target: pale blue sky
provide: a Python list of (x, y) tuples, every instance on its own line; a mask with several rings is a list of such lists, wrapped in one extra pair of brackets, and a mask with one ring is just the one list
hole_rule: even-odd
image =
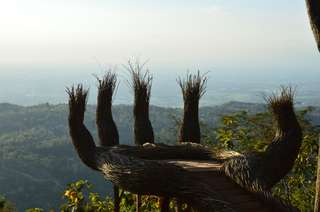
[(78, 67), (85, 67), (93, 72), (98, 62), (102, 64), (122, 64), (128, 57), (137, 56), (150, 60), (149, 65), (157, 70), (169, 71), (168, 67), (178, 70), (195, 69), (210, 70), (218, 73), (226, 70), (238, 72), (244, 71), (296, 71), (304, 70), (317, 71), (320, 67), (319, 56), (308, 23), (304, 0), (200, 0), (163, 0), (159, 1), (141, 0), (41, 0), (12, 0), (0, 2), (0, 73), (12, 73), (16, 71), (34, 73), (48, 66), (52, 68), (56, 67), (57, 73), (76, 72)]

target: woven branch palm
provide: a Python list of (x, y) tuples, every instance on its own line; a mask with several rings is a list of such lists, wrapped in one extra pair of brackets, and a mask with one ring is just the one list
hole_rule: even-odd
[(272, 96), (267, 100), (275, 120), (276, 134), (273, 140), (264, 152), (245, 154), (229, 151), (214, 150), (199, 144), (188, 143), (170, 146), (162, 144), (146, 144), (142, 146), (132, 146), (120, 145), (109, 147), (99, 147), (95, 145), (93, 138), (83, 122), (88, 92), (81, 86), (69, 88), (69, 125), (71, 138), (77, 152), (84, 164), (93, 169), (99, 171), (109, 180), (120, 187), (134, 193), (178, 198), (190, 204), (198, 211), (297, 211), (297, 209), (271, 195), (270, 188), (282, 179), (291, 169), (298, 154), (302, 139), (302, 133), (293, 108), (293, 91), (289, 88), (283, 88), (281, 94)]

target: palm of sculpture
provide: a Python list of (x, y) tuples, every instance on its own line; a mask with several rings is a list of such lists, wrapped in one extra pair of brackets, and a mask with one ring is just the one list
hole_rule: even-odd
[(99, 147), (95, 146), (93, 139), (83, 122), (87, 96), (87, 91), (80, 85), (69, 90), (69, 124), (72, 141), (82, 161), (92, 169), (102, 172), (106, 178), (116, 185), (134, 193), (167, 197), (176, 197), (188, 203), (200, 211), (294, 211), (293, 207), (273, 198), (268, 190), (290, 171), (298, 154), (302, 138), (301, 129), (295, 115), (293, 107), (293, 93), (291, 89), (283, 88), (279, 96), (274, 96), (269, 99), (269, 105), (274, 117), (277, 129), (274, 139), (263, 153), (247, 154), (224, 151), (214, 151), (202, 145), (189, 143), (172, 146), (163, 145), (127, 146), (123, 145), (110, 147)]

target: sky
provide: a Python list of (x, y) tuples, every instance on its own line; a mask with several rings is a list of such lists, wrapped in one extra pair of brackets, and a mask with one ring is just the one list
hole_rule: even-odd
[(53, 72), (59, 74), (93, 71), (102, 67), (119, 65), (125, 63), (130, 58), (134, 57), (149, 61), (149, 66), (157, 71), (166, 72), (192, 70), (198, 69), (221, 74), (226, 71), (238, 73), (255, 72), (259, 70), (267, 72), (276, 72), (297, 73), (302, 70), (317, 72), (320, 66), (319, 58), (308, 22), (305, 6), (303, 0), (270, 0), (266, 1), (258, 0), (254, 1), (250, 0), (163, 0), (159, 1), (141, 0), (134, 1), (130, 0), (35, 0), (0, 0), (0, 70), (1, 74)]
[[(122, 67), (130, 59), (138, 58), (141, 62), (148, 61), (147, 65), (154, 77), (153, 96), (151, 102), (159, 105), (163, 102), (174, 105), (181, 104), (181, 98), (176, 98), (179, 91), (176, 82), (177, 77), (183, 75), (188, 71), (193, 72), (199, 70), (203, 73), (208, 73), (208, 92), (203, 102), (220, 102), (232, 100), (249, 101), (261, 91), (275, 89), (280, 85), (297, 84), (304, 97), (309, 96), (311, 100), (320, 98), (309, 95), (319, 92), (320, 86), (320, 58), (309, 24), (304, 0), (166, 0), (153, 1), (148, 0), (9, 0), (0, 0), (0, 102), (8, 102), (27, 105), (48, 102), (57, 103), (66, 102), (65, 87), (82, 82), (94, 92), (96, 83), (91, 74), (101, 75), (111, 66), (118, 72), (121, 83), (119, 88), (118, 103), (126, 103), (132, 100), (127, 84), (128, 74)], [(94, 93), (90, 97), (90, 102), (95, 103)]]

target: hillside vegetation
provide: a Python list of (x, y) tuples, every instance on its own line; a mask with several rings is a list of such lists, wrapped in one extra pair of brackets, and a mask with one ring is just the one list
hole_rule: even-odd
[[(46, 104), (29, 107), (24, 107), (8, 104), (0, 104), (0, 193), (16, 205), (19, 210), (35, 207), (40, 207), (46, 209), (59, 207), (63, 201), (62, 197), (67, 184), (81, 179), (85, 179), (94, 184), (94, 191), (105, 196), (111, 194), (111, 184), (107, 183), (100, 174), (90, 170), (80, 162), (69, 140), (67, 122), (67, 105), (52, 105)], [(266, 110), (265, 105), (235, 102), (231, 102), (220, 106), (200, 108), (200, 116), (204, 141), (209, 144), (236, 150), (243, 149), (251, 150), (264, 148), (263, 131), (258, 131), (254, 134), (249, 132), (256, 127), (253, 117), (258, 117), (259, 123), (265, 123), (265, 130), (271, 129), (270, 120), (266, 115), (251, 116), (250, 114), (262, 113)], [(155, 133), (156, 142), (175, 143), (177, 139), (177, 124), (180, 119), (182, 110), (173, 108), (164, 108), (153, 106), (150, 109), (150, 117)], [(120, 133), (120, 143), (125, 144), (132, 144), (132, 106), (118, 105), (112, 110)], [(95, 122), (95, 106), (89, 106), (86, 115), (86, 124), (96, 138)], [(315, 108), (304, 116), (315, 125), (320, 124), (320, 108)], [(311, 189), (313, 181), (314, 169), (309, 166), (310, 170), (299, 170), (310, 176), (311, 181), (308, 188), (304, 188), (305, 184), (301, 184), (301, 189)], [(283, 196), (284, 183), (275, 188), (278, 193)], [(312, 147), (306, 147), (305, 152), (317, 149)], [(314, 138), (309, 138), (309, 143), (313, 145)], [(311, 160), (305, 156), (300, 162), (305, 162), (306, 159)], [(237, 111), (246, 111), (249, 113), (234, 113)], [(295, 183), (296, 178), (293, 178), (291, 183)], [(308, 156), (308, 152), (303, 153)], [(304, 202), (300, 204), (310, 204)]]

